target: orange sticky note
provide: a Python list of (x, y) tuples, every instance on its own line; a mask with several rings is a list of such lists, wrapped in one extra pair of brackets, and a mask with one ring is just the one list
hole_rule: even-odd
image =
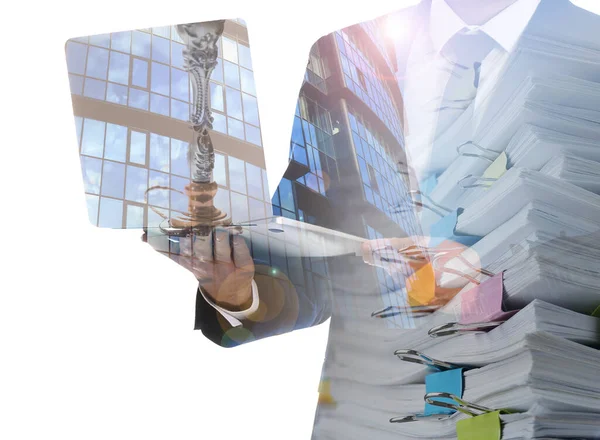
[(435, 274), (431, 263), (428, 263), (416, 271), (406, 279), (406, 286), (408, 299), (411, 306), (426, 305), (430, 303), (435, 297), (435, 291), (436, 285)]

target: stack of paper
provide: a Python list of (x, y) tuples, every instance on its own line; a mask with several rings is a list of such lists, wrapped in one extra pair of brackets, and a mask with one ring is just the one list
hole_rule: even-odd
[[(478, 137), (473, 146), (463, 144), (459, 148), (460, 154), (456, 157), (437, 179), (437, 184), (429, 196), (434, 202), (450, 211), (464, 206), (477, 197), (477, 192), (469, 188), (470, 179), (477, 184), (477, 178), (485, 175), (487, 169), (504, 153), (504, 162), (493, 177), (498, 177), (505, 169), (514, 167), (538, 170), (551, 158), (560, 153), (571, 153), (595, 160), (600, 160), (600, 151), (597, 140), (600, 136), (600, 88), (597, 84), (571, 78), (559, 77), (555, 79), (543, 78), (528, 78), (502, 111), (498, 113), (489, 126), (481, 129), (482, 135)], [(430, 211), (426, 211), (423, 220), (426, 226), (430, 225), (437, 219)], [(546, 145), (531, 138), (531, 132), (543, 134)]]
[(457, 231), (464, 234), (485, 236), (517, 214), (526, 204), (535, 201), (558, 205), (564, 210), (569, 211), (578, 217), (593, 221), (600, 218), (600, 196), (569, 183), (545, 175), (536, 171), (512, 168), (488, 189), (484, 197), (466, 207), (458, 219)]
[(457, 335), (435, 338), (429, 337), (428, 332), (432, 327), (460, 320), (461, 308), (452, 303), (436, 313), (419, 321), (419, 327), (412, 330), (400, 331), (388, 331), (389, 340), (382, 340), (380, 336), (366, 333), (361, 326), (360, 333), (352, 333), (346, 328), (337, 330), (334, 326), (330, 333), (330, 349), (332, 357), (328, 359), (326, 374), (329, 377), (349, 380), (361, 383), (380, 386), (399, 385), (422, 380), (429, 370), (421, 364), (401, 362), (392, 354), (398, 349), (413, 349), (426, 354), (431, 357), (455, 364), (481, 366), (494, 362), (499, 362), (524, 351), (530, 343), (527, 339), (527, 335), (537, 332), (544, 332), (555, 337), (591, 346), (600, 345), (600, 319), (582, 314), (535, 299), (506, 323), (486, 333), (476, 334)]
[[(458, 155), (456, 147), (467, 141), (471, 141), (484, 147), (493, 150), (484, 144), (487, 131), (502, 119), (497, 115), (503, 112), (522, 91), (527, 89), (527, 81), (534, 77), (543, 78), (549, 76), (572, 77), (574, 82), (581, 80), (597, 84), (600, 80), (600, 51), (584, 47), (568, 47), (558, 42), (530, 36), (523, 36), (506, 65), (492, 68), (489, 77), (481, 85), (477, 93), (474, 112), (465, 112), (439, 139), (439, 144), (447, 146), (444, 151), (432, 156), (428, 169), (419, 174), (426, 176), (433, 172), (439, 174), (445, 171)], [(570, 107), (576, 109), (580, 108), (578, 102)], [(473, 136), (471, 127), (477, 127)], [(497, 151), (503, 151), (501, 145)]]
[[(568, 394), (578, 389), (587, 389), (596, 393), (600, 392), (600, 384), (594, 384), (597, 371), (589, 366), (600, 362), (600, 351), (561, 339), (544, 332), (536, 332), (524, 335), (524, 345), (515, 350), (516, 354), (483, 367), (464, 371), (464, 389), (463, 398), (470, 402), (486, 402), (487, 406), (527, 411), (537, 400), (535, 396), (543, 396), (547, 406), (557, 399), (563, 399), (566, 407), (584, 411), (590, 407), (600, 411), (600, 401), (592, 402), (586, 401), (587, 397), (583, 395), (582, 400), (574, 403)], [(353, 380), (331, 378), (331, 394), (336, 402), (360, 402), (362, 406), (375, 410), (381, 409), (396, 415), (421, 413), (423, 409), (422, 398), (425, 394), (424, 376), (420, 384), (405, 385), (391, 384), (375, 388)], [(393, 357), (397, 364), (405, 363)], [(567, 369), (571, 374), (565, 376)]]
[[(600, 386), (595, 379), (600, 368), (600, 320), (593, 316), (600, 307), (600, 47), (585, 47), (524, 35), (503, 66), (490, 65), (471, 108), (435, 139), (431, 152), (423, 143), (423, 152), (411, 161), (420, 182), (422, 232), (431, 235), (430, 245), (439, 288), (456, 288), (460, 293), (434, 313), (416, 316), (393, 307), (381, 319), (368, 314), (381, 308), (376, 295), (350, 293), (343, 298), (355, 307), (338, 310), (332, 320), (327, 362), (323, 374), (331, 403), (318, 406), (315, 429), (316, 439), (454, 439), (467, 429), (473, 439), (600, 438)], [(480, 407), (470, 415), (434, 405), (431, 394), (442, 393), (442, 402), (456, 404), (457, 399)], [(457, 257), (447, 260), (435, 254), (444, 240), (457, 241), (468, 247)], [(477, 423), (495, 419), (499, 428), (497, 435), (478, 437)], [(374, 322), (393, 321), (403, 330), (381, 329)], [(415, 421), (390, 424), (390, 420), (412, 416)], [(449, 392), (450, 377), (462, 379)], [(412, 361), (401, 360), (409, 349)]]
[[(541, 173), (573, 184), (596, 194), (600, 194), (600, 162), (571, 155), (562, 155), (553, 157), (540, 171)], [(596, 148), (596, 151), (600, 151), (600, 148)]]
[[(394, 356), (395, 349), (411, 347), (432, 358), (451, 364), (462, 377), (462, 400), (491, 408), (509, 409), (520, 414), (502, 415), (503, 433), (523, 436), (523, 428), (536, 436), (560, 437), (561, 430), (573, 428), (570, 419), (563, 416), (570, 413), (587, 428), (579, 426), (581, 436), (600, 426), (596, 423), (600, 412), (600, 385), (596, 384), (597, 367), (600, 363), (600, 352), (595, 348), (600, 342), (600, 320), (536, 300), (498, 327), (486, 333), (425, 339), (423, 329), (412, 334), (412, 340), (405, 332), (395, 341), (385, 341), (376, 346), (364, 344), (369, 335), (346, 336), (347, 346), (342, 346), (342, 334), (331, 334), (336, 348), (323, 374), (328, 379), (329, 391), (334, 403), (320, 406), (315, 427), (316, 438), (362, 438), (369, 433), (369, 438), (456, 438), (457, 421), (469, 418), (461, 413), (440, 414), (406, 423), (390, 423), (390, 419), (423, 414), (425, 406), (424, 397), (430, 386), (427, 379), (439, 371), (424, 365), (403, 361)], [(451, 311), (445, 310), (436, 318), (428, 319), (433, 325), (451, 317)], [(395, 370), (396, 377), (383, 378), (381, 372)], [(352, 353), (354, 357), (341, 358), (340, 353)]]
[[(600, 430), (600, 419), (596, 413), (549, 412), (539, 415), (533, 412), (503, 415), (499, 416), (502, 423), (502, 440), (553, 439), (563, 439), (567, 438), (580, 439), (596, 439)], [(452, 440), (457, 439), (455, 423), (435, 422), (419, 422), (427, 425), (427, 429), (417, 433), (411, 432), (404, 427), (394, 430), (387, 429), (375, 431), (375, 427), (364, 426), (353, 420), (328, 418), (324, 414), (322, 420), (315, 427), (314, 438), (330, 440), (338, 440), (342, 438), (350, 440), (363, 440), (369, 438), (375, 438), (379, 440), (400, 440), (429, 439)]]

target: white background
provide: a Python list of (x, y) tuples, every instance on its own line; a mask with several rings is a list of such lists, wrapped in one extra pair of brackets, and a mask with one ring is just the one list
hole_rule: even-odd
[[(69, 37), (221, 18), (243, 17), (248, 23), (268, 168), (273, 180), (284, 171), (275, 157), (287, 157), (293, 114), (310, 47), (323, 34), (413, 4), (416, 0), (342, 0), (263, 1), (233, 0), (193, 1), (138, 0), (66, 1), (17, 1), (4, 6), (1, 52), (0, 232), (0, 439), (28, 439), (152, 439), (247, 438), (303, 440), (310, 438), (328, 329), (327, 324), (231, 349), (221, 349), (192, 329), (196, 284), (193, 276), (141, 242), (138, 231), (100, 230), (88, 224), (64, 55), (64, 43)], [(600, 1), (580, 1), (575, 3), (600, 13)]]

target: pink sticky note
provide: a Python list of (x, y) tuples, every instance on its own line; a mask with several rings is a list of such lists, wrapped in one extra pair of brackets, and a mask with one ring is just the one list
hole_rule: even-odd
[(503, 274), (500, 273), (483, 282), (466, 292), (461, 297), (461, 315), (460, 324), (464, 324), (483, 323), (492, 321), (505, 320), (516, 313), (516, 311), (505, 311), (502, 304), (503, 296)]

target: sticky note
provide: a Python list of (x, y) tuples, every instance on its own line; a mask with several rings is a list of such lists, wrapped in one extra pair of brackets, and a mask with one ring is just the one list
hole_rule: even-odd
[[(444, 392), (452, 394), (462, 399), (463, 387), (463, 368), (459, 368), (441, 372), (430, 374), (425, 378), (426, 384), (426, 393), (439, 392)], [(457, 411), (447, 408), (445, 408), (429, 404), (426, 401), (424, 415), (443, 414), (452, 414)], [(444, 398), (436, 398), (436, 400), (443, 402), (457, 404), (453, 400)]]
[(500, 411), (492, 411), (494, 412), (486, 413), (481, 415), (460, 420), (456, 423), (457, 435), (458, 440), (501, 440), (501, 430)]
[(430, 231), (430, 237), (429, 247), (435, 247), (447, 240), (450, 240), (467, 246), (471, 246), (480, 240), (481, 237), (468, 235), (457, 234), (455, 230), (459, 215), (463, 212), (463, 208), (458, 208), (458, 209), (450, 213), (431, 226)]
[(427, 178), (420, 183), (419, 185), (419, 189), (422, 194), (429, 196), (437, 185), (437, 175), (433, 174)]
[[(508, 158), (505, 152), (502, 152), (482, 174), (482, 185), (485, 185), (487, 189), (492, 186), (493, 182), (503, 176), (507, 170), (508, 162)], [(490, 181), (485, 179), (495, 179)]]
[(432, 265), (429, 262), (417, 270), (406, 279), (406, 290), (410, 306), (428, 305), (435, 297), (436, 284), (435, 275)]
[(331, 384), (328, 379), (324, 379), (320, 381), (318, 392), (319, 392), (318, 403), (321, 404), (325, 404), (332, 405), (336, 403), (331, 393)]
[(462, 324), (481, 323), (500, 320), (505, 320), (517, 312), (515, 311), (506, 311), (503, 307), (503, 295), (504, 291), (503, 284), (503, 272), (486, 280), (480, 284), (463, 293), (461, 297), (461, 317), (459, 321)]

